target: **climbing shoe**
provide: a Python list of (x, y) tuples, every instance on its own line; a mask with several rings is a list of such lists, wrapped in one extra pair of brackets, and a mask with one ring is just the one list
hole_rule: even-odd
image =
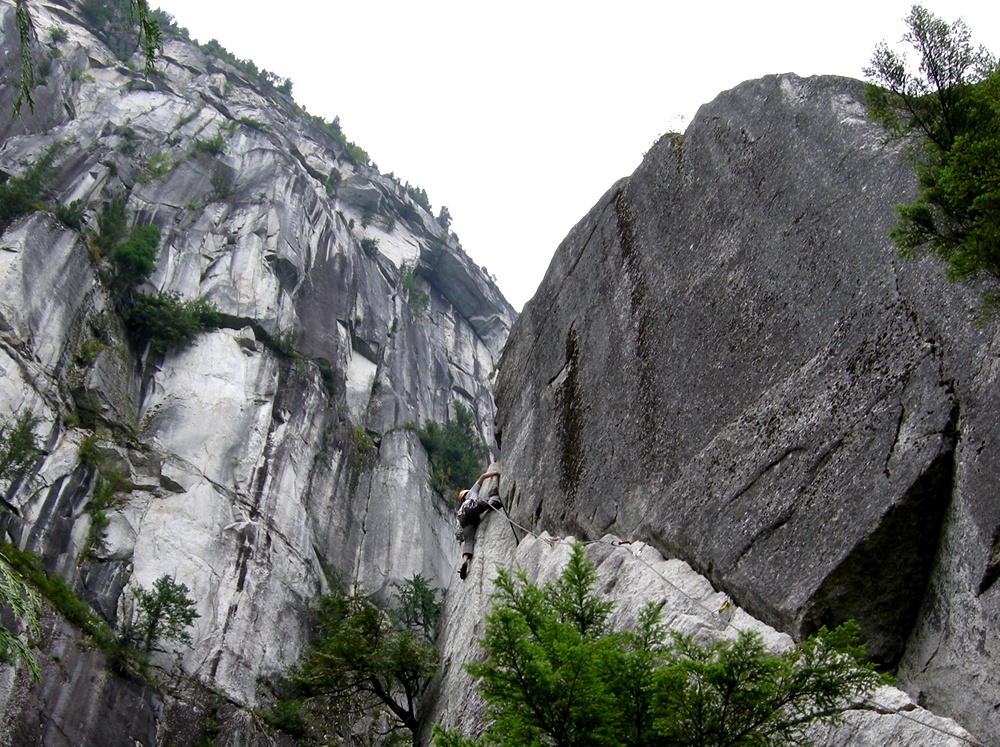
[(459, 570), (460, 579), (464, 580), (467, 576), (468, 572), (469, 560), (463, 560), (462, 564)]
[(503, 506), (502, 502), (498, 496), (495, 496), (490, 498), (488, 502), (491, 508), (498, 511), (502, 510)]

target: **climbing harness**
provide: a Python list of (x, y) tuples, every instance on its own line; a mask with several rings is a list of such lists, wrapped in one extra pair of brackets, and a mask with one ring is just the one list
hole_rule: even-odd
[[(725, 627), (730, 627), (739, 632), (732, 622), (732, 607), (730, 599), (725, 599), (717, 610), (709, 608), (667, 578), (641, 556), (639, 552), (630, 550), (629, 554), (645, 566), (665, 583), (691, 602), (723, 622)], [(893, 714), (904, 720), (908, 720), (953, 739), (961, 741), (973, 747), (990, 747), (970, 736), (959, 735), (943, 728), (923, 721), (903, 711), (898, 711)], [(552, 546), (562, 542), (564, 538), (556, 536), (542, 536), (513, 520), (502, 503), (502, 513), (513, 528), (517, 527), (525, 533)], [(602, 544), (625, 549), (632, 544), (632, 540), (577, 540), (581, 545)], [(857, 704), (860, 706), (867, 705), (877, 712), (880, 707), (869, 697)], [(765, 650), (775, 656), (779, 654), (765, 645)], [(500, 514), (500, 510), (490, 503), (490, 508)], [(514, 533), (516, 544), (520, 544), (515, 531)]]

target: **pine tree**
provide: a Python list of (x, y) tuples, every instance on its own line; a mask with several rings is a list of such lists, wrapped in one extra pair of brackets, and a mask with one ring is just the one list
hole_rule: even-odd
[(982, 293), (984, 309), (1000, 307), (1000, 296), (995, 288), (1000, 282), (1000, 69), (994, 56), (984, 48), (972, 46), (970, 29), (959, 19), (950, 25), (916, 4), (906, 19), (908, 30), (904, 38), (920, 54), (916, 73), (909, 69), (906, 58), (880, 43), (865, 74), (871, 83), (864, 89), (869, 118), (883, 127), (890, 139), (903, 141), (918, 180), (918, 197), (912, 204), (896, 206), (900, 219), (890, 235), (903, 257), (913, 258), (929, 253), (945, 261), (947, 278), (959, 281), (987, 280), (988, 286)]
[(633, 631), (613, 631), (608, 625), (613, 606), (595, 592), (596, 570), (578, 543), (558, 581), (540, 587), (527, 581), (523, 573), (498, 572), (496, 591), (481, 643), (488, 657), (465, 667), (476, 679), (487, 708), (488, 726), (477, 740), (435, 727), (435, 744), (444, 747), (551, 745), (555, 747), (653, 746), (742, 747), (808, 745), (807, 728), (816, 721), (831, 721), (871, 692), (882, 681), (871, 665), (864, 662), (864, 648), (856, 644), (857, 627), (850, 624), (817, 634), (779, 656), (766, 650), (759, 634), (749, 632), (703, 647), (687, 636), (666, 633), (655, 605), (644, 608)]

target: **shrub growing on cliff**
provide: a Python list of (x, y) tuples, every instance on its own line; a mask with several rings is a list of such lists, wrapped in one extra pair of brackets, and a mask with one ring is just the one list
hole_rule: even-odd
[(379, 248), (379, 239), (374, 237), (365, 237), (361, 239), (360, 245), (363, 251), (368, 257), (373, 257), (377, 255)]
[(871, 692), (881, 682), (872, 665), (863, 663), (863, 648), (854, 644), (857, 628), (851, 625), (820, 633), (778, 656), (767, 651), (757, 633), (743, 631), (735, 638), (703, 647), (681, 633), (668, 636), (658, 621), (659, 610), (651, 604), (641, 613), (634, 631), (612, 631), (609, 622), (612, 606), (593, 591), (597, 573), (578, 543), (558, 581), (539, 587), (526, 581), (525, 576), (500, 570), (482, 644), (488, 657), (465, 667), (476, 679), (487, 708), (488, 725), (481, 739), (471, 740), (435, 727), (435, 743), (441, 747), (484, 745), (556, 745), (563, 747), (606, 745), (696, 745), (702, 747), (753, 747), (812, 744), (805, 734), (809, 724), (833, 719)]
[(111, 248), (107, 256), (111, 270), (108, 276), (108, 283), (113, 292), (119, 300), (126, 300), (136, 288), (148, 279), (155, 269), (155, 261), (160, 235), (157, 225), (149, 225), (134, 227), (127, 239)]
[(119, 196), (104, 204), (97, 218), (97, 230), (91, 237), (92, 246), (95, 251), (95, 262), (105, 258), (108, 263), (106, 270), (102, 272), (102, 278), (118, 303), (127, 307), (135, 289), (149, 278), (155, 269), (155, 262), (160, 236), (159, 228), (154, 224), (129, 228), (129, 217), (124, 196)]
[(108, 626), (93, 611), (89, 606), (78, 597), (64, 578), (56, 574), (48, 576), (43, 569), (41, 560), (35, 554), (17, 548), (5, 542), (0, 542), (0, 551), (6, 558), (10, 566), (56, 610), (69, 622), (91, 637), (94, 642), (105, 651), (109, 651), (113, 645), (113, 636)]
[(124, 196), (118, 195), (103, 205), (97, 216), (97, 231), (90, 237), (101, 258), (115, 246), (125, 240), (128, 234), (128, 225), (129, 219)]
[(154, 581), (152, 591), (139, 586), (133, 593), (135, 608), (131, 624), (123, 631), (123, 639), (133, 644), (144, 656), (148, 656), (158, 645), (170, 641), (190, 646), (191, 639), (187, 630), (200, 615), (195, 610), (195, 603), (188, 595), (186, 584), (178, 583), (166, 574)]
[(195, 139), (194, 148), (195, 153), (206, 153), (210, 155), (220, 155), (224, 154), (226, 145), (226, 140), (223, 134), (220, 132), (214, 136), (205, 140)]
[(443, 594), (442, 590), (431, 587), (429, 581), (417, 573), (414, 577), (400, 584), (392, 583), (397, 604), (389, 610), (390, 617), (398, 626), (422, 633), (426, 640), (432, 641), (442, 610), (442, 602), (440, 598)]
[(202, 298), (182, 301), (177, 293), (137, 294), (136, 289), (150, 278), (155, 269), (160, 233), (154, 224), (129, 228), (129, 218), (124, 197), (119, 196), (104, 205), (97, 218), (98, 230), (91, 238), (98, 262), (105, 257), (108, 265), (102, 272), (102, 277), (115, 301), (134, 344), (138, 347), (149, 345), (154, 352), (164, 352), (169, 348), (184, 348), (201, 332), (218, 327), (221, 321), (218, 308)]
[(870, 82), (865, 91), (869, 118), (881, 125), (891, 138), (905, 141), (918, 178), (919, 195), (913, 204), (897, 206), (899, 222), (890, 235), (903, 257), (911, 258), (928, 253), (945, 261), (947, 278), (963, 282), (985, 277), (993, 287), (983, 293), (984, 307), (998, 307), (1000, 298), (995, 289), (1000, 280), (1000, 69), (995, 58), (986, 49), (972, 47), (970, 30), (960, 19), (950, 25), (916, 4), (905, 19), (909, 29), (904, 38), (920, 55), (917, 74), (909, 71), (905, 57), (880, 44), (864, 73)]
[(17, 416), (12, 424), (8, 422), (0, 424), (0, 482), (9, 487), (21, 479), (41, 453), (36, 441), (34, 430), (40, 420), (27, 410), (22, 410)]
[(420, 287), (416, 280), (415, 269), (412, 265), (403, 264), (400, 269), (400, 280), (402, 288), (405, 290), (408, 302), (414, 313), (419, 316), (429, 309), (430, 301), (430, 295)]
[(473, 414), (460, 403), (456, 403), (454, 420), (450, 418), (443, 426), (428, 419), (417, 434), (428, 455), (432, 465), (431, 480), (432, 488), (447, 499), (452, 498), (459, 489), (470, 487), (480, 475), (482, 465), (488, 455), (488, 450), (482, 442), (476, 429)]
[(181, 301), (177, 293), (163, 293), (155, 296), (139, 295), (134, 297), (132, 306), (125, 313), (125, 322), (133, 341), (140, 347), (147, 344), (154, 352), (164, 352), (171, 348), (182, 349), (191, 343), (195, 336), (204, 331), (217, 328), (220, 322), (219, 310), (213, 304), (202, 298)]
[(378, 456), (378, 450), (372, 437), (364, 429), (356, 427), (352, 427), (351, 432), (352, 451), (351, 452), (351, 462), (355, 469), (361, 471), (370, 469), (374, 466)]
[(422, 207), (429, 213), (431, 212), (431, 204), (426, 190), (416, 185), (411, 185), (407, 182), (404, 188), (406, 192), (414, 201), (414, 202)]
[(27, 213), (36, 208), (57, 173), (55, 163), (65, 146), (62, 142), (58, 141), (51, 145), (35, 160), (26, 166), (20, 176), (12, 176), (0, 185), (0, 224)]
[(65, 226), (76, 231), (82, 231), (84, 223), (84, 213), (85, 205), (79, 200), (75, 200), (67, 205), (59, 204), (54, 205), (52, 209), (53, 215)]

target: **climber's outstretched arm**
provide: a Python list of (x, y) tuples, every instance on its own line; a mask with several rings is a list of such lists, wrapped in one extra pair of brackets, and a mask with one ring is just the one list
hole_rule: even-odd
[(488, 472), (484, 473), (478, 478), (477, 483), (481, 486), (485, 480), (494, 477), (500, 477), (500, 471), (495, 471), (493, 472)]

